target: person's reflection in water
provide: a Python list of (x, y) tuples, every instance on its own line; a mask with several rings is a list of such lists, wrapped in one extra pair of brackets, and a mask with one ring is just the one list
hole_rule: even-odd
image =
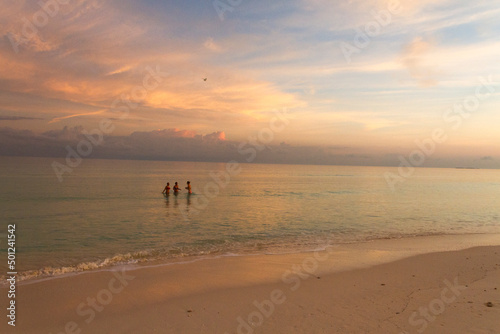
[(178, 199), (177, 194), (174, 198), (174, 207), (177, 208), (178, 206)]

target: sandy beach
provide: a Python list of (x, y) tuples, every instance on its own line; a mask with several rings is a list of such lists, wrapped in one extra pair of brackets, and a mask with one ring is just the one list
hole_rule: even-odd
[(289, 1), (263, 1), (41, 0), (37, 1), (1, 1), (0, 32), (0, 334), (424, 334), (500, 334), (500, 61), (500, 1), (299, 0)]
[[(8, 326), (5, 315), (0, 328), (1, 333), (279, 333), (500, 333), (500, 246), (487, 246), (499, 244), (499, 236), (420, 237), (411, 239), (387, 240), (330, 247), (326, 250), (300, 254), (239, 256), (204, 259), (183, 263), (157, 264), (90, 272), (18, 284), (16, 299), (16, 327)], [(4, 301), (8, 290), (3, 286), (0, 292)]]

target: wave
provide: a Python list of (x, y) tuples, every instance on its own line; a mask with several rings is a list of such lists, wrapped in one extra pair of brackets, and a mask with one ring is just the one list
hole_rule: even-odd
[[(222, 246), (226, 242), (219, 240), (206, 240), (202, 245), (193, 245), (181, 248), (181, 247), (172, 248), (166, 251), (158, 250), (145, 250), (141, 251), (115, 255), (104, 259), (93, 261), (87, 261), (72, 265), (58, 267), (48, 266), (35, 270), (19, 271), (17, 275), (17, 281), (21, 282), (30, 280), (57, 277), (64, 275), (76, 274), (88, 271), (100, 270), (117, 266), (139, 264), (155, 261), (168, 260), (175, 260), (189, 258), (209, 257), (225, 255), (230, 256), (251, 254), (251, 250), (243, 251), (232, 253), (229, 248)], [(5, 284), (7, 276), (0, 274), (0, 286)], [(260, 245), (256, 244), (257, 248)]]
[[(453, 233), (431, 232), (424, 232), (420, 233), (388, 233), (381, 235), (368, 235), (353, 237), (349, 237), (341, 233), (317, 235), (303, 235), (296, 239), (281, 243), (273, 241), (256, 240), (252, 242), (227, 245), (231, 247), (214, 247), (209, 249), (205, 247), (187, 247), (183, 249), (177, 248), (166, 251), (153, 250), (122, 254), (118, 254), (101, 260), (83, 262), (75, 265), (56, 267), (49, 266), (36, 270), (29, 270), (18, 273), (17, 278), (18, 282), (25, 282), (33, 280), (48, 279), (91, 271), (102, 270), (118, 266), (127, 266), (137, 264), (143, 265), (149, 262), (182, 263), (186, 260), (193, 261), (205, 258), (215, 258), (223, 256), (270, 255), (298, 253), (304, 253), (313, 251), (324, 250), (329, 247), (342, 244), (346, 244), (370, 242), (377, 240), (394, 239), (448, 235), (473, 234), (478, 233)], [(6, 276), (0, 276), (0, 286), (6, 285)]]
[[(147, 252), (139, 252), (135, 253), (121, 254), (101, 260), (85, 262), (73, 266), (53, 267), (49, 266), (36, 270), (30, 270), (18, 273), (17, 279), (19, 282), (32, 279), (58, 276), (87, 271), (100, 269), (117, 265), (132, 264), (148, 260), (148, 256)], [(0, 277), (3, 281), (5, 277)]]

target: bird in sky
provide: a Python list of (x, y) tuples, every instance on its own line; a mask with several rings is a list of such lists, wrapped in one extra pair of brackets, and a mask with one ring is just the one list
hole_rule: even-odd
[(203, 81), (207, 81), (207, 78), (203, 78), (202, 77)]

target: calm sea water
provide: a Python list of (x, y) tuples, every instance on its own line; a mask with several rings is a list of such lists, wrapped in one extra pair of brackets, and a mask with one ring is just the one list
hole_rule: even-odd
[[(24, 278), (91, 269), (121, 263), (130, 263), (150, 260), (233, 254), (278, 253), (303, 251), (321, 248), (328, 244), (364, 241), (372, 239), (441, 234), (500, 233), (500, 170), (417, 169), (414, 175), (392, 191), (384, 179), (384, 172), (398, 172), (394, 167), (366, 167), (240, 164), (240, 173), (226, 178), (220, 177), (226, 170), (226, 163), (165, 162), (149, 161), (85, 160), (70, 174), (65, 174), (63, 182), (59, 182), (51, 166), (53, 158), (13, 158), (1, 157), (0, 162), (0, 192), (1, 226), (0, 235), (1, 273), (7, 272), (7, 224), (16, 224), (17, 269)], [(178, 182), (183, 189), (187, 180), (191, 181), (195, 193), (189, 197), (184, 189), (178, 196), (164, 197), (161, 192), (166, 182)], [(214, 174), (219, 175), (219, 187), (213, 178)]]

